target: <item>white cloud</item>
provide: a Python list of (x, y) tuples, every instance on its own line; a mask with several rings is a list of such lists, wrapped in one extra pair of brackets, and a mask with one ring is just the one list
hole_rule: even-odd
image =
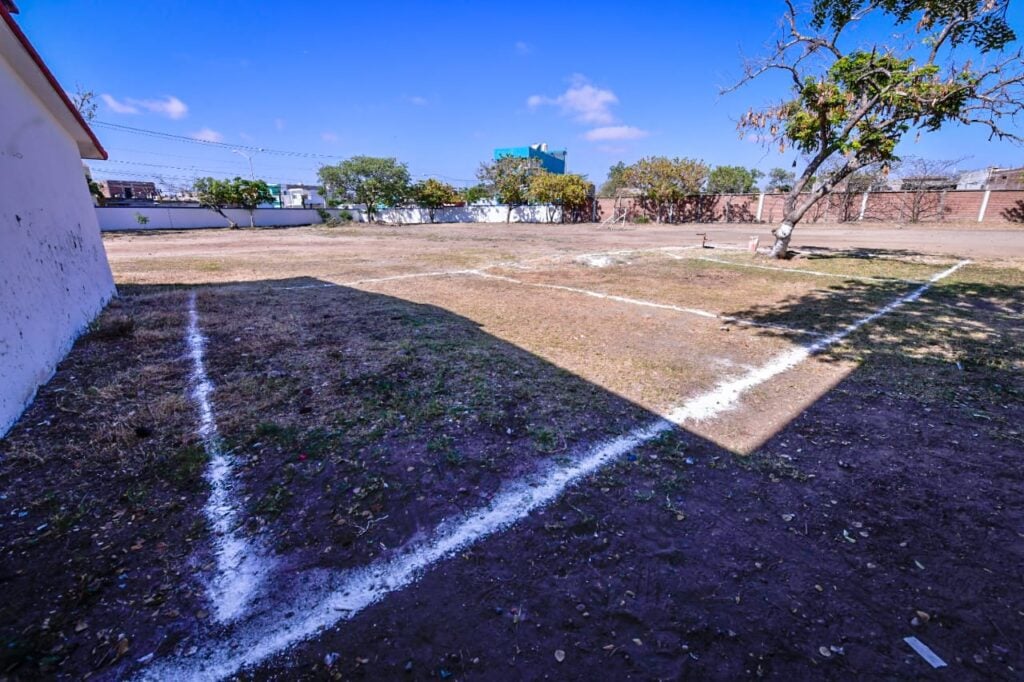
[(527, 100), (527, 105), (532, 108), (548, 105), (558, 106), (565, 115), (570, 116), (579, 122), (592, 125), (608, 125), (616, 120), (610, 110), (611, 106), (618, 103), (618, 98), (611, 90), (595, 87), (584, 76), (576, 74), (570, 80), (570, 87), (562, 94), (553, 98), (540, 95), (530, 96)]
[(533, 45), (524, 41), (518, 41), (514, 43), (514, 48), (517, 54), (525, 56), (531, 54), (534, 50)]
[(649, 136), (649, 132), (633, 126), (622, 125), (593, 128), (584, 134), (584, 138), (589, 141), (616, 141), (641, 139)]
[(155, 113), (177, 120), (185, 117), (188, 112), (188, 106), (178, 98), (174, 96), (166, 96), (161, 99), (137, 100), (128, 100), (131, 104), (136, 105)]
[(222, 142), (224, 138), (223, 134), (207, 127), (205, 127), (200, 130), (192, 133), (189, 135), (194, 139), (207, 142)]
[(250, 135), (247, 133), (243, 131), (244, 132), (239, 132), (239, 137), (244, 141), (251, 142), (254, 138)]
[(104, 102), (114, 113), (121, 114), (139, 114), (139, 109), (126, 102), (121, 102), (114, 98), (112, 95), (104, 93), (99, 96)]
[(286, 126), (286, 121), (282, 118), (274, 118), (274, 125), (277, 130), (280, 131), (284, 130)]
[(321, 133), (321, 137), (323, 141), (333, 143), (338, 141), (339, 137), (335, 132), (326, 131)]
[(172, 119), (181, 119), (187, 115), (188, 107), (183, 101), (176, 97), (168, 95), (163, 98), (147, 99), (126, 98), (121, 102), (109, 94), (101, 94), (101, 98), (112, 111), (119, 114), (139, 114), (143, 110), (162, 115)]
[(416, 106), (424, 107), (430, 104), (427, 98), (420, 96), (411, 96), (406, 98), (408, 102)]

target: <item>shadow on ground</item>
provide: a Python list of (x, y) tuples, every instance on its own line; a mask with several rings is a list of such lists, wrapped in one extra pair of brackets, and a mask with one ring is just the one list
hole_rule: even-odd
[[(1010, 323), (1021, 313), (1019, 288), (964, 282), (944, 286), (833, 352), (862, 360), (862, 367), (745, 459), (682, 430), (668, 432), (567, 492), (555, 504), (439, 565), (416, 584), (247, 675), (256, 678), (565, 679), (922, 676), (931, 671), (901, 640), (912, 633), (931, 645), (964, 678), (1015, 677), (1024, 664), (1021, 433), (1020, 329)], [(486, 503), (502, 483), (544, 466), (558, 466), (580, 450), (657, 418), (629, 402), (482, 331), (477, 324), (443, 309), (306, 279), (197, 288), (219, 425), (238, 463), (248, 529), (279, 551), (282, 587), (301, 585), (305, 570), (351, 568), (390, 554), (441, 521)], [(122, 677), (150, 653), (159, 658), (188, 651), (207, 635), (230, 635), (210, 622), (201, 583), (210, 561), (201, 507), (207, 497), (183, 343), (187, 291), (174, 287), (126, 287), (0, 446), (0, 589), (0, 673), (16, 677)], [(772, 321), (810, 305), (827, 324), (842, 324), (906, 289), (873, 282), (857, 293), (856, 313), (839, 312), (814, 297), (735, 314)], [(271, 589), (256, 608), (271, 609), (282, 596)]]

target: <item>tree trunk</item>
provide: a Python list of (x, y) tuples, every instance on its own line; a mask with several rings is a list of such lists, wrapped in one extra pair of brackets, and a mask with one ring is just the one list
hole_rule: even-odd
[(255, 228), (254, 219), (254, 210), (250, 210), (249, 212), (250, 218), (250, 226), (251, 228)]
[(783, 259), (787, 257), (790, 242), (794, 224), (787, 219), (771, 233), (775, 236), (775, 241), (769, 253), (770, 257), (779, 259)]
[(235, 229), (239, 226), (233, 220), (226, 215), (220, 207), (215, 207), (214, 210), (223, 218), (228, 222), (229, 229)]
[(511, 215), (512, 209), (513, 208), (512, 204), (508, 204), (507, 210), (506, 223), (510, 224)]

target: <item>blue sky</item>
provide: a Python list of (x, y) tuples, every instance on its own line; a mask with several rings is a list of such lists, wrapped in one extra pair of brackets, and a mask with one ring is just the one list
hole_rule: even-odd
[[(743, 55), (758, 55), (775, 30), (784, 7), (781, 0), (734, 2), (532, 2), (304, 2), (107, 3), (64, 0), (19, 0), (20, 24), (66, 89), (73, 90), (77, 83), (102, 95), (97, 120), (234, 144), (311, 153), (324, 156), (285, 156), (259, 152), (252, 159), (257, 175), (271, 181), (314, 182), (317, 165), (357, 154), (394, 156), (407, 163), (415, 176), (438, 176), (460, 185), (471, 184), (480, 162), (489, 159), (494, 148), (541, 142), (568, 150), (568, 168), (601, 182), (611, 164), (653, 154), (700, 158), (711, 164), (737, 164), (767, 169), (793, 164), (794, 153), (780, 154), (737, 136), (734, 121), (751, 105), (763, 105), (785, 94), (785, 81), (765, 81), (723, 97), (718, 91), (738, 77)], [(248, 175), (248, 160), (228, 150), (97, 127), (112, 162), (91, 164), (97, 177), (161, 177), (171, 184), (184, 184), (194, 175)], [(968, 157), (963, 168), (1022, 164), (1024, 150), (1007, 143), (989, 143), (983, 131), (960, 128), (924, 136), (903, 146), (902, 154), (941, 159)], [(1010, 23), (1024, 30), (1024, 12), (1016, 3)]]

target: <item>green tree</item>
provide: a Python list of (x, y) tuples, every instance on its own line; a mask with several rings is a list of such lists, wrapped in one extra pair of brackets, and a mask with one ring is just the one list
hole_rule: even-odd
[(365, 204), (368, 220), (372, 221), (379, 206), (391, 207), (400, 204), (408, 197), (410, 178), (407, 166), (393, 158), (384, 158), (364, 156), (354, 156), (334, 166), (329, 165), (321, 166), (317, 174), (329, 197), (339, 197), (348, 201)]
[(430, 223), (434, 223), (436, 209), (456, 203), (459, 199), (459, 192), (449, 184), (433, 178), (429, 179), (415, 184), (412, 188), (411, 196), (419, 206), (427, 207)]
[[(806, 157), (807, 164), (787, 194), (782, 223), (776, 228), (772, 256), (785, 258), (793, 230), (809, 209), (852, 174), (872, 164), (887, 165), (898, 160), (895, 147), (909, 132), (932, 132), (951, 124), (977, 125), (987, 129), (991, 137), (1021, 141), (1021, 136), (1005, 127), (1024, 111), (1024, 61), (1020, 52), (1007, 49), (1017, 37), (1005, 19), (1009, 0), (814, 0), (809, 14), (800, 13), (791, 1), (782, 25), (784, 33), (768, 56), (747, 64), (744, 77), (734, 88), (770, 72), (783, 72), (791, 79), (791, 94), (778, 105), (744, 114), (738, 126), (743, 136), (754, 134), (783, 151), (792, 146)], [(886, 37), (892, 44), (866, 42), (868, 33), (855, 31), (865, 21), (875, 27), (887, 22), (893, 29), (911, 25), (919, 38), (911, 41)], [(824, 163), (832, 158), (840, 161), (823, 171)], [(972, 61), (972, 52), (987, 56)], [(891, 37), (893, 30), (878, 32)], [(817, 175), (817, 186), (810, 180)]]
[(477, 184), (464, 189), (461, 193), (462, 199), (468, 206), (482, 200), (493, 197), (492, 189), (487, 184)]
[(711, 194), (749, 194), (756, 190), (757, 182), (764, 174), (758, 169), (749, 169), (739, 166), (718, 166), (710, 171), (708, 178), (707, 192)]
[(699, 194), (708, 178), (709, 168), (701, 161), (686, 158), (646, 157), (627, 167), (623, 174), (623, 179), (627, 186), (634, 189), (644, 204), (654, 209), (656, 222), (661, 222), (667, 215), (667, 208), (689, 196)]
[(261, 204), (274, 202), (275, 198), (267, 183), (262, 180), (250, 180), (237, 177), (231, 183), (231, 190), (233, 197), (233, 201), (249, 212), (250, 222), (250, 227), (254, 227), (254, 211)]
[(234, 187), (230, 181), (217, 179), (210, 177), (203, 177), (195, 180), (193, 184), (193, 190), (200, 205), (216, 212), (227, 221), (230, 228), (238, 228), (237, 224), (222, 211), (226, 207), (237, 203)]
[(477, 174), (478, 178), (489, 187), (492, 194), (502, 204), (508, 206), (506, 222), (510, 222), (511, 213), (514, 207), (527, 204), (530, 197), (530, 185), (534, 176), (545, 172), (538, 159), (506, 156), (489, 163), (482, 164)]
[[(533, 176), (530, 185), (529, 197), (533, 202), (561, 208), (561, 221), (565, 222), (566, 213), (578, 211), (585, 207), (593, 187), (584, 176), (573, 174), (562, 174), (540, 173)], [(549, 222), (551, 217), (549, 212)]]
[(789, 192), (792, 188), (795, 182), (796, 176), (794, 172), (781, 168), (773, 168), (768, 175), (768, 183), (765, 190), (770, 193), (782, 193)]
[(626, 187), (624, 179), (625, 173), (627, 167), (625, 163), (620, 161), (610, 167), (608, 173), (607, 179), (602, 185), (599, 192), (599, 196), (603, 197), (612, 198), (622, 189)]

